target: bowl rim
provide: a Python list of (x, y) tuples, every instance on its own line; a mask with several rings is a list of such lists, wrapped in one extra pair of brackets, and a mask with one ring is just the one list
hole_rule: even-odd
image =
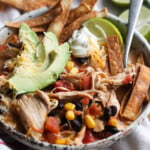
[[(141, 124), (148, 112), (148, 110), (150, 107), (150, 103), (148, 103), (145, 108), (134, 122), (131, 123), (128, 127), (121, 131), (107, 138), (96, 141), (88, 144), (76, 145), (63, 145), (53, 144), (41, 141), (39, 141), (30, 137), (24, 136), (26, 135), (11, 128), (11, 127), (1, 120), (0, 121), (0, 125), (5, 132), (15, 139), (21, 142), (22, 143), (27, 145), (31, 147), (31, 142), (33, 145), (32, 149), (33, 148), (43, 146), (41, 147), (46, 149), (49, 148), (67, 149), (65, 148), (72, 150), (70, 149), (75, 149), (92, 148), (98, 146), (96, 145), (103, 146), (110, 143), (110, 141), (114, 142), (122, 138), (126, 135), (130, 133), (133, 129), (133, 127), (135, 128)], [(23, 19), (24, 18), (31, 18), (36, 16), (38, 12), (39, 15), (49, 10), (49, 7), (44, 7), (46, 8), (43, 8), (26, 13), (22, 15), (13, 21), (19, 21)], [(138, 32), (136, 30), (134, 36), (140, 39), (149, 52), (150, 52), (150, 46), (143, 36)], [(116, 16), (110, 13), (109, 13), (107, 18), (110, 18), (116, 21), (119, 21), (121, 24), (126, 25), (127, 25), (127, 23), (121, 20)], [(6, 27), (4, 27), (0, 29), (0, 35), (2, 31), (6, 30), (8, 33), (13, 31), (13, 30)]]

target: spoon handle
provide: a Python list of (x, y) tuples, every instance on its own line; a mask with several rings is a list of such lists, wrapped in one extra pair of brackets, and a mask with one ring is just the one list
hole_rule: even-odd
[(131, 44), (133, 37), (133, 33), (134, 35), (135, 28), (138, 18), (140, 11), (143, 1), (144, 0), (130, 0), (130, 7), (129, 12), (128, 25), (127, 38), (126, 36), (125, 50), (123, 63), (125, 68), (126, 68), (128, 59), (129, 52)]

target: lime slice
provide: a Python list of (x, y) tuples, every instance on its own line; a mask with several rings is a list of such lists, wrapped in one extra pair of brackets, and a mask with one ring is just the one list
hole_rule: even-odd
[(128, 7), (130, 4), (130, 0), (112, 0), (112, 2), (118, 6), (124, 7)]
[(87, 27), (90, 32), (96, 36), (101, 40), (105, 40), (107, 36), (112, 35), (118, 35), (118, 38), (121, 45), (122, 50), (124, 46), (124, 44), (123, 39), (121, 34), (117, 27), (109, 21), (105, 19), (96, 17), (94, 18), (89, 19), (83, 23), (83, 26)]
[(138, 30), (147, 40), (148, 41), (150, 42), (150, 24), (146, 23), (148, 24), (146, 24), (142, 26), (140, 27), (142, 28), (138, 28)]
[[(140, 16), (139, 14), (138, 22), (136, 27), (139, 32), (149, 41), (150, 41), (149, 38), (150, 40), (150, 33), (149, 35), (150, 29), (150, 16), (149, 18), (150, 14), (150, 9), (147, 9), (149, 8), (143, 6), (141, 9)], [(119, 18), (127, 22), (128, 20), (128, 18), (129, 10), (125, 10), (124, 12), (120, 14)]]

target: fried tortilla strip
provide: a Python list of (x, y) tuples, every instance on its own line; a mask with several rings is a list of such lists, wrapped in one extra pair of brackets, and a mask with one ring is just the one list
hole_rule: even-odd
[(82, 0), (82, 1), (78, 7), (70, 11), (70, 13), (67, 21), (66, 26), (76, 19), (92, 11), (93, 8), (97, 1), (98, 0)]
[(62, 8), (60, 4), (60, 2), (58, 3), (53, 7), (46, 13), (39, 17), (33, 18), (29, 20), (16, 22), (8, 22), (7, 21), (6, 26), (15, 28), (19, 28), (21, 24), (21, 23), (25, 23), (29, 25), (31, 27), (39, 26), (42, 25), (47, 24), (52, 21), (53, 18), (62, 12)]
[(31, 29), (35, 32), (46, 32), (47, 27), (45, 26), (38, 26), (36, 27), (32, 27)]
[(0, 12), (4, 12), (2, 11), (6, 10), (7, 6), (6, 4), (0, 2)]
[(48, 28), (48, 31), (50, 31), (54, 33), (55, 33), (55, 35), (59, 38), (60, 35), (65, 25), (68, 18), (69, 13), (72, 2), (72, 0), (61, 0), (60, 4), (62, 8), (62, 13), (61, 13), (53, 19)]
[(52, 6), (56, 5), (56, 3), (60, 0), (36, 0), (37, 2), (42, 3), (43, 6)]
[(45, 6), (53, 6), (59, 1), (57, 0), (47, 0), (49, 1), (45, 0), (33, 0), (35, 1), (29, 0), (0, 0), (0, 2), (2, 2), (6, 4), (16, 8), (23, 11), (30, 11), (41, 8)]
[(139, 71), (136, 79), (135, 84), (132, 91), (129, 99), (125, 107), (123, 112), (122, 117), (127, 119), (131, 121), (135, 120), (139, 112), (143, 102), (147, 95), (148, 90), (150, 85), (150, 68), (147, 67), (143, 65), (139, 65)]
[(108, 36), (106, 40), (107, 41), (108, 53), (109, 61), (110, 71), (112, 75), (115, 75), (119, 73), (123, 72), (123, 68), (122, 57), (121, 53), (120, 46), (119, 42), (118, 37), (117, 35), (111, 35), (113, 36)]
[(0, 0), (0, 2), (2, 2), (16, 8), (20, 10), (26, 11), (30, 11), (35, 9), (43, 7), (44, 6), (40, 6), (42, 5), (38, 2), (33, 2), (30, 0)]
[(81, 27), (83, 22), (88, 19), (94, 17), (103, 17), (107, 16), (107, 9), (105, 8), (100, 11), (99, 12), (93, 11), (85, 15), (84, 15), (81, 17), (77, 19), (70, 24), (64, 28), (61, 34), (59, 41), (61, 43), (65, 42), (65, 41), (69, 39), (67, 38), (70, 38), (73, 32)]
[(90, 6), (90, 10), (91, 8), (92, 10), (95, 5), (97, 1), (98, 0), (82, 0), (81, 4), (82, 3), (86, 3), (88, 6), (89, 8)]

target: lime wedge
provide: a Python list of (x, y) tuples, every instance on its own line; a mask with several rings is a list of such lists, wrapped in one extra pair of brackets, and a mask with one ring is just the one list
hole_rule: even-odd
[(105, 40), (107, 36), (112, 35), (118, 35), (118, 37), (121, 47), (122, 50), (124, 46), (124, 44), (123, 39), (121, 34), (117, 27), (109, 21), (105, 19), (96, 17), (94, 18), (89, 19), (83, 23), (83, 26), (87, 27), (88, 30), (98, 38), (101, 40)]
[(130, 0), (112, 0), (113, 3), (118, 6), (124, 7), (128, 7), (130, 4)]
[[(150, 33), (149, 35), (150, 29), (150, 9), (147, 9), (149, 8), (143, 6), (141, 9), (140, 16), (139, 14), (138, 22), (136, 27), (139, 32), (149, 41), (150, 41)], [(119, 18), (127, 22), (128, 20), (128, 18), (129, 10), (126, 10), (120, 14)]]
[(138, 29), (138, 30), (147, 40), (148, 41), (150, 42), (150, 24), (146, 23), (148, 24), (145, 24), (139, 28)]

